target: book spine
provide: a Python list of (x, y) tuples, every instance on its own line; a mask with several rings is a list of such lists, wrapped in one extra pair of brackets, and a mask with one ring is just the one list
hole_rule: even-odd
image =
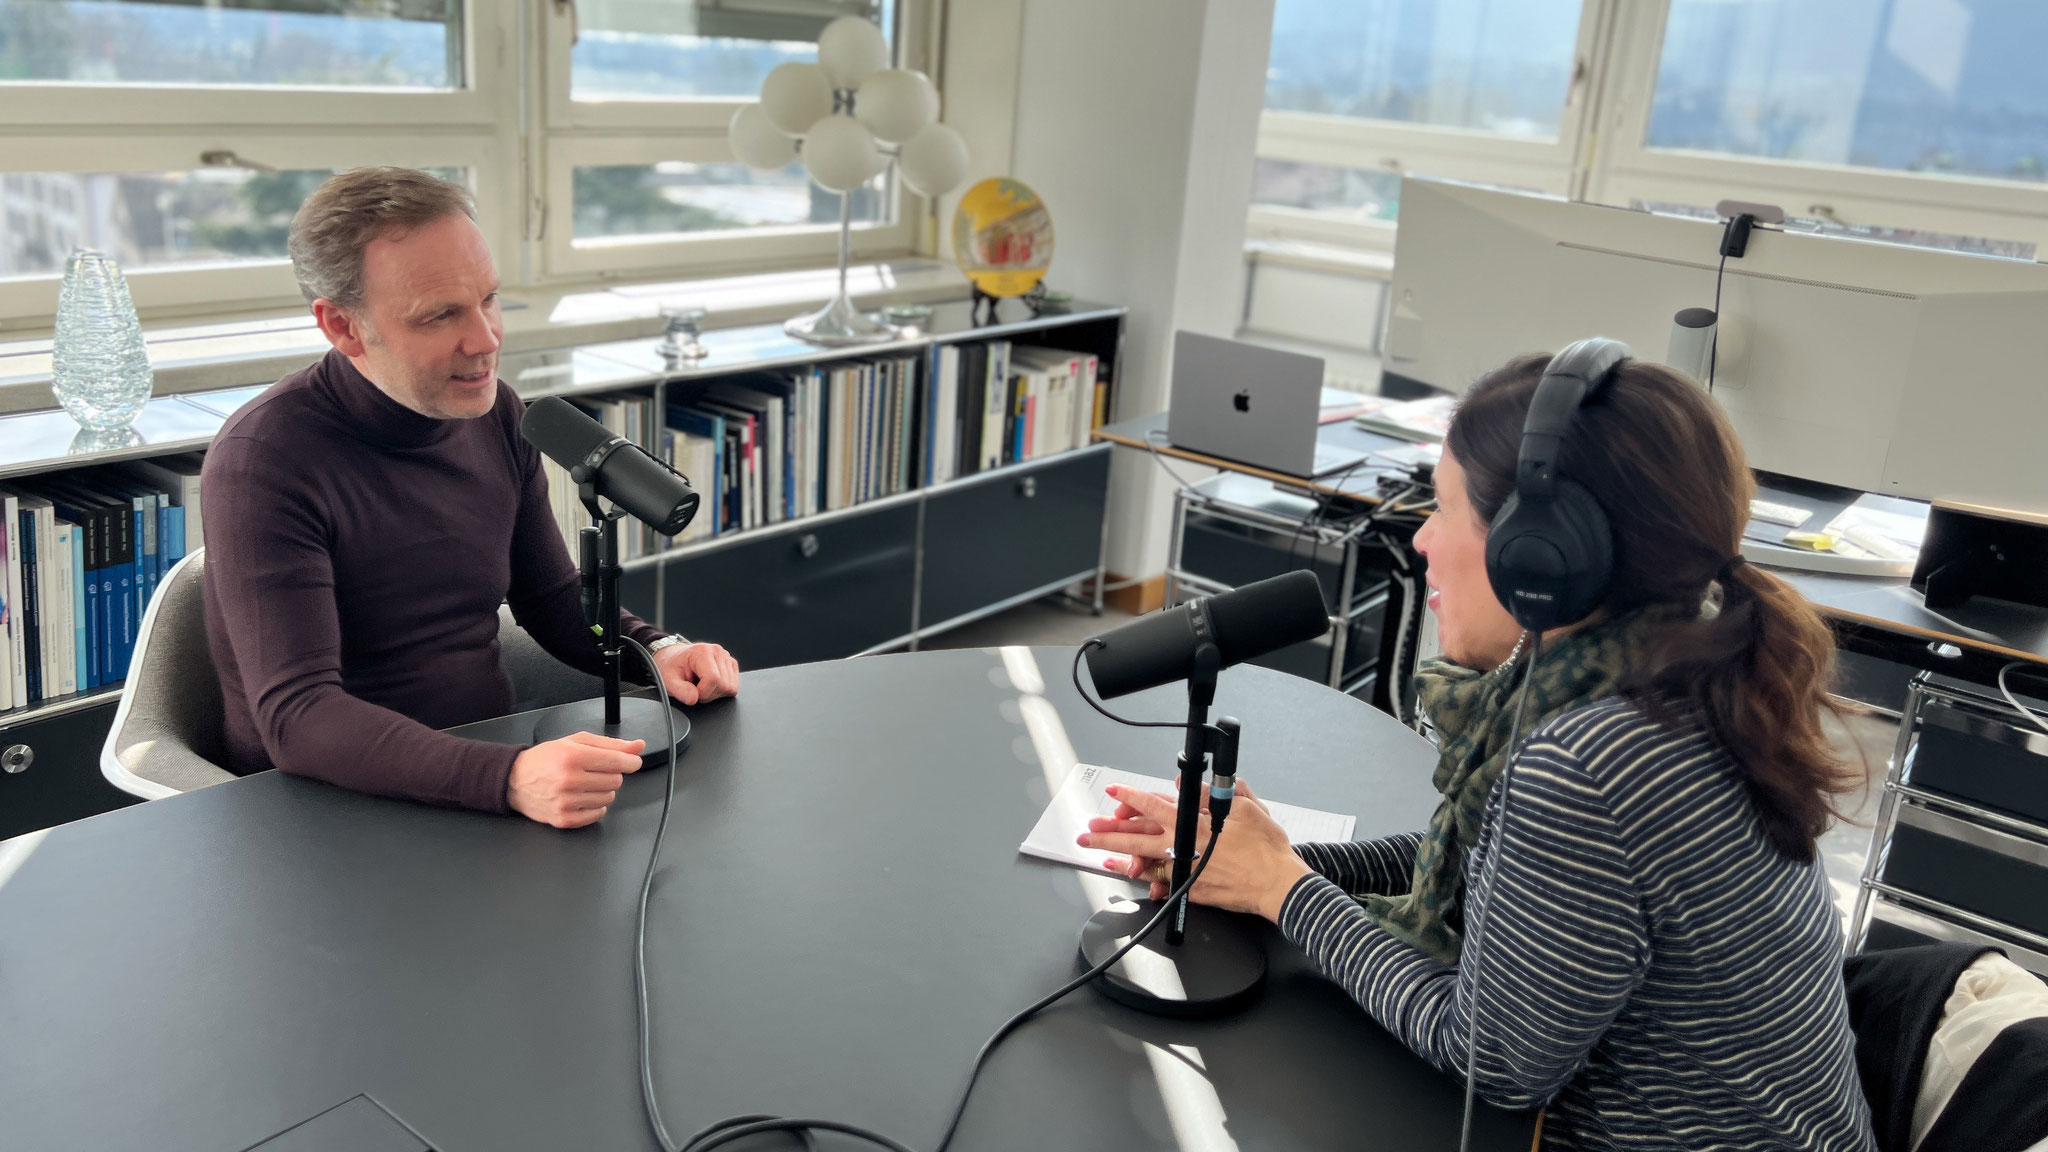
[(23, 510), (18, 513), (14, 527), (21, 533), (23, 542), (22, 561), (23, 578), (22, 611), (26, 644), (25, 670), (28, 702), (35, 703), (44, 699), (41, 630), (39, 551), (33, 510)]
[(75, 617), (72, 610), (74, 588), (71, 572), (72, 526), (66, 523), (55, 525), (52, 535), (53, 601), (53, 643), (57, 658), (57, 695), (68, 695), (77, 692), (74, 637)]
[(42, 570), (39, 576), (39, 618), (41, 622), (41, 648), (44, 694), (46, 699), (62, 695), (63, 651), (69, 641), (68, 625), (64, 622), (58, 579), (59, 568), (68, 562), (68, 555), (60, 556), (57, 550), (57, 534), (54, 510), (46, 502), (35, 511), (37, 544)]
[(8, 536), (8, 597), (10, 604), (8, 627), (11, 642), (10, 667), (14, 702), (17, 707), (30, 703), (28, 689), (28, 639), (25, 589), (26, 581), (25, 563), (26, 541), (20, 522), (18, 498), (9, 496), (4, 501), (6, 529)]
[(71, 545), (70, 568), (72, 579), (72, 634), (74, 677), (77, 689), (84, 690), (94, 686), (90, 681), (90, 652), (87, 639), (86, 574), (84, 566), (86, 530), (84, 524), (72, 524), (70, 536)]
[(136, 544), (140, 513), (117, 505), (110, 510), (116, 544), (116, 558), (114, 573), (118, 582), (115, 591), (116, 600), (113, 610), (114, 665), (120, 679), (125, 680), (132, 657), (138, 591), (136, 584), (138, 565)]
[(149, 591), (149, 567), (151, 558), (148, 551), (149, 538), (153, 533), (153, 503), (144, 497), (134, 497), (132, 505), (133, 527), (135, 549), (134, 572), (134, 620), (139, 621), (146, 608)]
[(99, 525), (100, 557), (100, 604), (96, 619), (100, 630), (98, 646), (100, 652), (103, 684), (110, 685), (121, 681), (125, 671), (118, 663), (118, 611), (119, 573), (116, 562), (117, 520), (125, 514), (125, 510), (108, 507), (97, 510), (94, 515)]

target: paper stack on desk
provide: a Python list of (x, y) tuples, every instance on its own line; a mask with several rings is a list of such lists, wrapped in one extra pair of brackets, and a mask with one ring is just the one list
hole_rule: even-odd
[(1398, 403), (1354, 417), (1354, 422), (1367, 430), (1414, 441), (1441, 442), (1445, 437), (1458, 397), (1447, 395), (1440, 395)]
[[(1172, 781), (1094, 765), (1077, 763), (1021, 846), (1021, 853), (1115, 876), (1101, 866), (1113, 853), (1078, 846), (1076, 839), (1087, 831), (1090, 819), (1112, 816), (1118, 803), (1104, 792), (1112, 783), (1150, 792), (1171, 794), (1176, 791)], [(1292, 843), (1350, 840), (1353, 834), (1357, 818), (1270, 801), (1260, 798)]]

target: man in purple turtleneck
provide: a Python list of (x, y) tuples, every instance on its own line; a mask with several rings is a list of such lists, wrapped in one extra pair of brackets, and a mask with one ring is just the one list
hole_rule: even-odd
[[(498, 608), (502, 602), (549, 653), (581, 670), (599, 671), (599, 645), (581, 620), (579, 576), (555, 523), (538, 452), (517, 433), (525, 405), (494, 374), (502, 335), (497, 275), (465, 188), (413, 170), (374, 167), (335, 175), (305, 202), (291, 228), (290, 251), (297, 280), (333, 350), (315, 365), (282, 380), (229, 419), (205, 460), (202, 489), (207, 526), (206, 605), (210, 649), (222, 680), (230, 769), (244, 774), (272, 767), (362, 791), (526, 816), (565, 829), (597, 822), (639, 760), (640, 745), (585, 732), (523, 749), (458, 738), (437, 730), (509, 712), (513, 695), (498, 662)], [(667, 693), (686, 705), (737, 693), (739, 667), (721, 647), (668, 637), (628, 613), (625, 632), (653, 649)]]

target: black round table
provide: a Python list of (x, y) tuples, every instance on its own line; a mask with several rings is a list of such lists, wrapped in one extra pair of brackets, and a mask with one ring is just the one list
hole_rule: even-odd
[[(666, 768), (634, 776), (602, 825), (566, 833), (520, 820), (369, 797), (273, 772), (52, 829), (0, 887), (0, 1148), (236, 1152), (365, 1093), (445, 1152), (654, 1148), (638, 1097), (632, 971), (634, 911)], [(762, 1112), (851, 1120), (929, 1149), (974, 1052), (997, 1023), (1073, 974), (1076, 934), (1106, 880), (1020, 855), (1017, 848), (1074, 759), (1170, 777), (1179, 733), (1114, 726), (1074, 697), (1068, 649), (1004, 649), (883, 656), (746, 673), (740, 698), (697, 708), (649, 919), (649, 957), (657, 1088), (677, 1135), (733, 1113)], [(1273, 932), (1268, 988), (1242, 1015), (1208, 1022), (1151, 1019), (1084, 989), (1018, 1031), (989, 1061), (954, 1145), (956, 1149), (1454, 1149), (1462, 1086), (1412, 1055)], [(1216, 712), (1244, 721), (1242, 776), (1270, 798), (1357, 815), (1359, 839), (1420, 828), (1434, 806), (1429, 745), (1387, 716), (1319, 684), (1242, 666), (1223, 673)], [(1528, 1148), (1532, 1118), (1484, 1109), (1479, 1147)], [(1114, 702), (1126, 716), (1172, 720), (1185, 708), (1177, 685)]]

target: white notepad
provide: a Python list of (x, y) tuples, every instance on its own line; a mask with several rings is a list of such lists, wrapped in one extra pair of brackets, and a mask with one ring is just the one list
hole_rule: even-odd
[[(1021, 853), (1111, 875), (1101, 864), (1114, 853), (1079, 846), (1075, 839), (1088, 830), (1090, 819), (1111, 816), (1119, 803), (1104, 792), (1112, 784), (1146, 791), (1171, 794), (1176, 790), (1171, 780), (1146, 776), (1095, 765), (1077, 764), (1020, 847)], [(1293, 843), (1350, 840), (1357, 818), (1260, 799)]]

